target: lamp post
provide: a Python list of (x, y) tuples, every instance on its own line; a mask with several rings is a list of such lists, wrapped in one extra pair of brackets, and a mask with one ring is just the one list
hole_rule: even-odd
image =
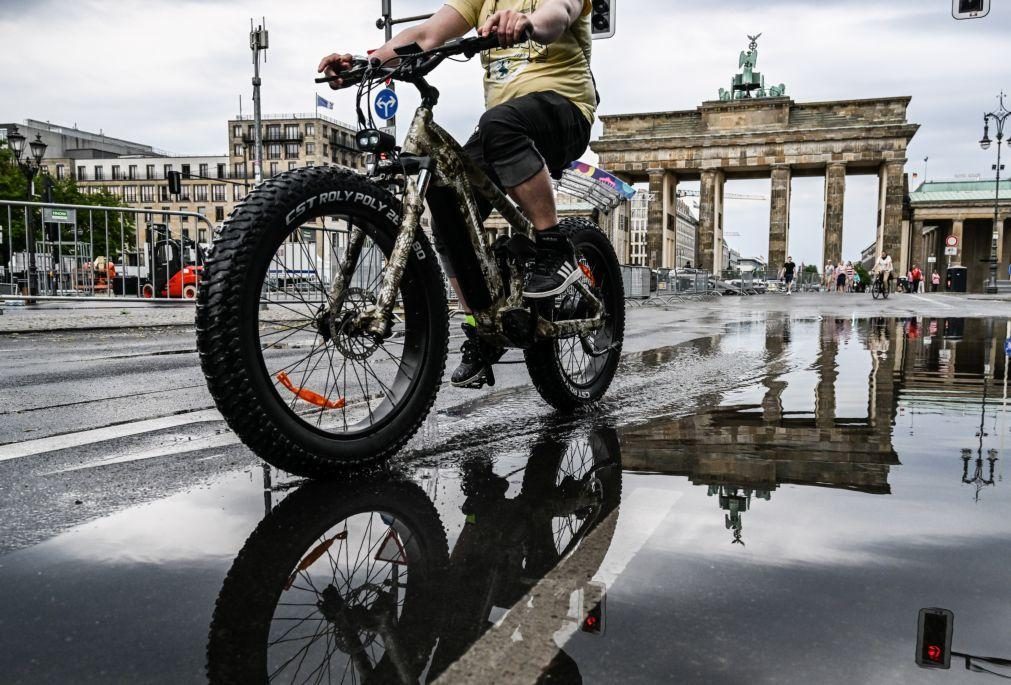
[(1001, 160), (1001, 147), (1004, 137), (1004, 126), (1011, 113), (1004, 105), (1005, 93), (1001, 92), (999, 99), (999, 108), (994, 112), (984, 114), (984, 134), (979, 146), (984, 150), (988, 150), (991, 145), (989, 130), (991, 122), (995, 125), (996, 131), (997, 162), (993, 168), (996, 172), (995, 198), (994, 205), (994, 219), (991, 246), (989, 277), (985, 291), (990, 294), (997, 293), (996, 277), (998, 258), (997, 251), (998, 235), (1003, 226), (998, 227), (999, 217), (1000, 179), (1002, 169)]
[[(14, 155), (16, 163), (28, 182), (29, 192), (28, 200), (33, 201), (35, 193), (34, 179), (41, 168), (41, 162), (48, 146), (41, 140), (41, 134), (37, 134), (35, 139), (28, 144), (31, 155), (24, 157), (26, 137), (19, 132), (15, 125), (7, 137), (9, 147)], [(37, 271), (31, 221), (31, 210), (27, 208), (25, 216), (26, 245), (28, 256), (28, 264), (29, 277), (28, 281), (29, 295), (38, 295)]]

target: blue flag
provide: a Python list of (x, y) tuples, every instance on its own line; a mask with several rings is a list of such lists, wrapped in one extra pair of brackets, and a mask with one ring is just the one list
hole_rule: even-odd
[(316, 107), (322, 107), (333, 110), (334, 106), (333, 103), (323, 98), (317, 94), (316, 99)]

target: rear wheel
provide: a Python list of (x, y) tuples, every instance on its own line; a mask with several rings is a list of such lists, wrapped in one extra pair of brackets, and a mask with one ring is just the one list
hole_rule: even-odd
[[(570, 410), (596, 402), (605, 394), (613, 379), (620, 359), (625, 320), (623, 281), (620, 266), (612, 246), (604, 234), (593, 222), (583, 219), (565, 219), (559, 225), (573, 243), (580, 264), (587, 276), (584, 282), (604, 306), (603, 326), (595, 332), (539, 342), (525, 353), (525, 360), (533, 383), (544, 400), (559, 410)], [(557, 321), (588, 317), (588, 303), (573, 285), (566, 291), (543, 305), (542, 316)]]
[[(448, 314), (441, 273), (427, 239), (419, 234), (410, 255), (396, 300), (392, 336), (378, 341), (355, 330), (356, 314), (377, 302), (385, 266), (399, 229), (400, 205), (393, 196), (356, 175), (331, 168), (304, 168), (272, 178), (253, 191), (226, 222), (204, 267), (197, 309), (198, 348), (204, 373), (217, 406), (238, 436), (263, 459), (291, 473), (312, 477), (333, 477), (349, 465), (387, 460), (415, 433), (434, 402), (444, 370), (448, 339)], [(347, 246), (355, 235), (361, 236), (348, 286), (337, 308), (329, 303), (332, 281), (344, 269)]]

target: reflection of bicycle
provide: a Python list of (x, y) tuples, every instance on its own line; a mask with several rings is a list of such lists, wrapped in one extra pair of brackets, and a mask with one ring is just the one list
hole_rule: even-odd
[(890, 287), (891, 279), (887, 279), (880, 273), (875, 275), (871, 287), (871, 292), (873, 299), (888, 299), (890, 292)]
[[(358, 86), (359, 149), (373, 154), (377, 161), (368, 177), (331, 166), (295, 169), (264, 181), (236, 208), (216, 238), (201, 284), (197, 320), (200, 361), (216, 404), (236, 434), (261, 457), (286, 471), (307, 476), (332, 476), (338, 467), (388, 459), (417, 431), (433, 404), (444, 373), (448, 336), (446, 289), (435, 253), (420, 227), (426, 201), (465, 300), (474, 311), (480, 338), (490, 346), (522, 349), (534, 385), (548, 404), (571, 410), (602, 398), (611, 383), (619, 361), (624, 329), (624, 296), (620, 266), (609, 240), (593, 222), (567, 218), (561, 228), (575, 246), (580, 269), (567, 274), (564, 290), (538, 300), (523, 296), (526, 267), (535, 254), (532, 225), (432, 118), (440, 94), (424, 78), (450, 56), (471, 56), (498, 43), (493, 37), (456, 40), (427, 52), (413, 45), (399, 49), (401, 62), (392, 68), (362, 61), (340, 75), (344, 87)], [(402, 152), (391, 135), (371, 125), (362, 108), (373, 86), (391, 78), (416, 85), (423, 100), (409, 128)], [(482, 225), (479, 203), (496, 208), (511, 228), (511, 237), (498, 238)], [(272, 288), (268, 273), (278, 282), (308, 278), (314, 285), (312, 292)]]
[[(512, 609), (510, 620), (521, 620), (536, 608), (539, 620), (524, 623), (525, 640), (544, 630), (543, 617), (554, 612), (565, 616), (574, 592), (601, 599), (582, 581), (550, 587), (554, 605), (530, 608), (519, 602), (549, 571), (568, 559), (591, 530), (613, 535), (613, 513), (620, 499), (621, 471), (617, 440), (613, 431), (602, 431), (567, 443), (545, 438), (533, 448), (518, 497), (505, 498), (509, 483), (492, 471), (489, 461), (476, 459), (461, 465), (466, 522), (450, 554), (439, 514), (422, 489), (408, 480), (370, 480), (339, 486), (322, 482), (308, 483), (280, 503), (253, 532), (234, 561), (218, 598), (209, 635), (208, 672), (211, 682), (417, 682), (427, 669), (427, 680), (434, 680), (490, 628), (494, 608)], [(598, 568), (609, 545), (599, 543), (578, 551), (580, 569)], [(560, 652), (551, 666), (569, 673), (576, 665)], [(549, 638), (560, 626), (549, 627)]]

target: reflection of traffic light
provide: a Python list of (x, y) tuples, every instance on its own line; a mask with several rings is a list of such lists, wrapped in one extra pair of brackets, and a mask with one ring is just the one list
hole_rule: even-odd
[(991, 0), (953, 0), (953, 5), (952, 14), (957, 19), (966, 19), (981, 18), (987, 16), (990, 10)]
[(593, 39), (603, 39), (613, 37), (615, 33), (615, 8), (616, 0), (592, 0), (591, 19), (591, 30)]
[(597, 603), (584, 617), (581, 626), (581, 630), (586, 633), (597, 634), (602, 633), (603, 629), (603, 608), (602, 603)]
[(923, 608), (919, 612), (916, 652), (916, 663), (923, 668), (944, 669), (950, 669), (951, 650), (953, 627), (953, 614), (950, 610), (935, 608)]

